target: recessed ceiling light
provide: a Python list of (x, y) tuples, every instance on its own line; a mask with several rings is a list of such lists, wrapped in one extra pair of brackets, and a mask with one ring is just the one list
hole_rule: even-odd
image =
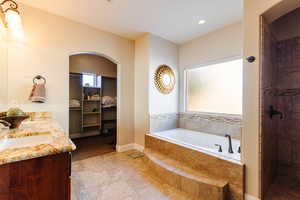
[(206, 23), (206, 20), (199, 20), (198, 24), (200, 24), (201, 25)]

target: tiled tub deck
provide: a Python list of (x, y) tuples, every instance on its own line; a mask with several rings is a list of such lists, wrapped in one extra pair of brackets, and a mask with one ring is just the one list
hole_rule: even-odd
[(202, 200), (244, 200), (244, 165), (237, 161), (230, 161), (184, 146), (177, 144), (173, 142), (150, 135), (146, 135), (145, 152), (145, 159), (149, 166), (153, 167), (153, 173), (160, 177), (173, 186), (192, 195), (197, 199)]

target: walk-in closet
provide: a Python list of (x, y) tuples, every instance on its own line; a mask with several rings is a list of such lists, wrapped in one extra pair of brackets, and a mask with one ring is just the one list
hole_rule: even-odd
[(96, 54), (80, 53), (81, 54), (71, 55), (69, 61), (70, 65), (69, 78), (69, 133), (71, 138), (78, 145), (78, 154), (82, 154), (83, 158), (90, 155), (98, 152), (96, 151), (108, 151), (114, 149), (116, 144), (117, 120), (117, 65), (106, 58)]

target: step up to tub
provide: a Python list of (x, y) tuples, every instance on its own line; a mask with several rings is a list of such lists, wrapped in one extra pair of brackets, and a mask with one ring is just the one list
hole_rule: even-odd
[(152, 172), (161, 179), (168, 184), (182, 191), (187, 193), (192, 196), (196, 199), (203, 200), (225, 200), (227, 195), (228, 187), (228, 183), (225, 181), (219, 180), (215, 178), (209, 177), (205, 171), (201, 172), (195, 170), (175, 160), (171, 159), (160, 153), (147, 149), (146, 148), (144, 160), (151, 169)]
[(226, 200), (244, 200), (245, 176), (245, 165), (239, 162), (232, 161), (230, 160), (222, 159), (212, 154), (207, 153), (204, 147), (203, 151), (199, 150), (195, 150), (194, 147), (186, 145), (181, 145), (171, 141), (171, 140), (161, 138), (149, 135), (146, 135), (145, 140), (145, 146), (146, 150), (150, 150), (161, 154), (170, 159), (172, 159), (182, 163), (183, 166), (187, 166), (201, 173), (204, 171), (209, 177), (217, 177), (214, 179), (220, 180), (224, 180), (228, 182), (228, 196)]

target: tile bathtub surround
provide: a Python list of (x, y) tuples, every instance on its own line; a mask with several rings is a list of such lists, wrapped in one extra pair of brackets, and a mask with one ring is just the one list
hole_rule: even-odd
[(150, 115), (150, 132), (157, 132), (164, 131), (172, 129), (174, 129), (178, 128), (178, 114), (176, 113), (167, 113), (165, 114), (156, 114)]
[(206, 173), (202, 173), (189, 167), (178, 161), (171, 159), (167, 156), (158, 152), (147, 149), (143, 158), (147, 166), (150, 168), (152, 173), (163, 181), (168, 183), (170, 185), (189, 194), (198, 200), (225, 200), (228, 190), (228, 182), (220, 180), (209, 177)]
[(241, 133), (242, 121), (241, 116), (236, 115), (201, 113), (188, 113), (171, 113), (150, 115), (150, 132), (157, 132), (169, 130), (171, 129), (180, 128), (197, 131), (214, 134), (216, 135), (225, 136), (226, 133), (232, 136), (232, 138), (239, 139), (241, 138)]
[(222, 136), (225, 136), (225, 134), (228, 134), (232, 136), (232, 138), (239, 139), (241, 138), (242, 119), (241, 116), (237, 115), (222, 114), (202, 113), (181, 113), (178, 115), (179, 125), (180, 128), (209, 133)]
[(24, 137), (49, 134), (51, 136), (50, 143), (48, 140), (46, 144), (41, 144), (34, 146), (27, 146), (26, 143), (21, 146), (14, 148), (8, 148), (0, 151), (0, 165), (13, 162), (35, 158), (55, 154), (65, 152), (69, 152), (75, 150), (76, 148), (75, 146), (69, 138), (61, 129), (57, 122), (50, 120), (46, 120), (44, 121), (33, 121), (23, 122), (19, 129), (9, 130), (0, 131), (1, 136), (0, 140), (6, 140), (12, 138), (16, 139), (20, 139)]
[(165, 141), (146, 135), (146, 140), (145, 147), (150, 150), (158, 152), (165, 155), (170, 158), (178, 161), (196, 170), (202, 171), (200, 173), (206, 172), (206, 174), (217, 179), (229, 182), (229, 193), (228, 200), (244, 200), (244, 165), (240, 164), (234, 163), (224, 160), (190, 149), (181, 146)]

